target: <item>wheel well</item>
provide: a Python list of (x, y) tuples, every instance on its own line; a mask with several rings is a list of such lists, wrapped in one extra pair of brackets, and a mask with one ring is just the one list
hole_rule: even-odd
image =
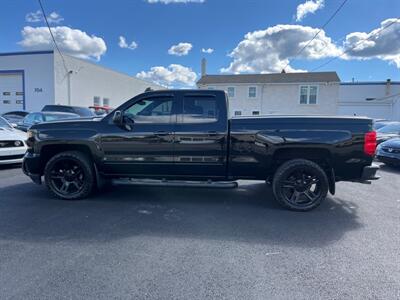
[(78, 151), (84, 153), (89, 157), (92, 158), (91, 152), (89, 147), (85, 145), (63, 144), (61, 145), (51, 145), (43, 146), (40, 153), (41, 164), (42, 168), (41, 172), (43, 172), (45, 166), (50, 159), (57, 154), (62, 152), (69, 151)]
[(273, 156), (273, 161), (276, 168), (280, 166), (283, 163), (289, 160), (296, 159), (306, 159), (312, 161), (316, 163), (325, 170), (331, 168), (331, 154), (328, 150), (324, 149), (320, 149), (314, 148), (311, 149), (307, 148), (293, 148), (289, 149), (281, 149), (276, 151)]

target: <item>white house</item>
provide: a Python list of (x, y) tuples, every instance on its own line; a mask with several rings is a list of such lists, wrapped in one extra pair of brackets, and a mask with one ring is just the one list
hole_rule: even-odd
[(39, 111), (45, 104), (61, 104), (82, 106), (103, 105), (115, 107), (134, 96), (142, 92), (147, 88), (160, 89), (164, 87), (100, 66), (92, 62), (72, 57), (64, 54), (63, 58), (55, 51), (35, 51), (30, 52), (0, 53), (0, 113), (13, 110)]
[(372, 118), (392, 120), (400, 120), (400, 82), (392, 82), (389, 78), (387, 81), (377, 82), (351, 82), (341, 83), (339, 93), (338, 114), (343, 115), (350, 115), (367, 116)]
[[(228, 93), (230, 112), (230, 116), (271, 114), (330, 115), (335, 115), (337, 111), (337, 105), (339, 94), (339, 90), (340, 80), (336, 72), (310, 72), (306, 73), (287, 73), (265, 74), (223, 75), (203, 75), (197, 83), (198, 88), (203, 89), (220, 89), (224, 90)], [(203, 73), (205, 72), (205, 68), (203, 64)]]

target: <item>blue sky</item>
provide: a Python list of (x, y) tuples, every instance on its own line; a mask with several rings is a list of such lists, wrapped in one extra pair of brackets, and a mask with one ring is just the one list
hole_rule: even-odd
[[(192, 84), (199, 77), (201, 57), (207, 57), (209, 74), (237, 73), (277, 72), (288, 63), (287, 71), (310, 71), (355, 45), (357, 49), (323, 67), (317, 71), (337, 71), (342, 81), (350, 81), (353, 77), (359, 81), (384, 80), (388, 78), (400, 81), (400, 18), (400, 0), (348, 0), (333, 20), (301, 54), (296, 56), (297, 50), (312, 37), (340, 5), (343, 0), (287, 0), (283, 1), (265, 0), (191, 0), (199, 3), (173, 3), (186, 0), (116, 0), (112, 1), (42, 0), (47, 14), (55, 12), (50, 19), (58, 42), (64, 52), (96, 61), (103, 65), (129, 74), (156, 81), (172, 86), (186, 86)], [(37, 13), (39, 6), (37, 0), (2, 0), (0, 12), (0, 52), (43, 49), (52, 47), (41, 16)], [(374, 30), (387, 26), (390, 22), (394, 23), (366, 42), (362, 41)], [(303, 13), (301, 20), (296, 20), (298, 7), (306, 2), (298, 12)], [(213, 49), (213, 53), (201, 53), (203, 49)], [(125, 43), (120, 43), (120, 36), (125, 37)], [(171, 3), (148, 3), (153, 2), (171, 1)]]

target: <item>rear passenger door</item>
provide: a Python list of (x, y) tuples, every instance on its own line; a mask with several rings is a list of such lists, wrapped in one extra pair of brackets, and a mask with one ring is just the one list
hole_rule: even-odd
[(201, 178), (221, 178), (226, 176), (228, 127), (226, 103), (225, 97), (217, 97), (223, 95), (222, 93), (208, 92), (200, 93), (181, 92), (179, 99), (180, 112), (178, 113), (174, 147), (175, 157), (175, 166), (174, 170), (178, 176)]

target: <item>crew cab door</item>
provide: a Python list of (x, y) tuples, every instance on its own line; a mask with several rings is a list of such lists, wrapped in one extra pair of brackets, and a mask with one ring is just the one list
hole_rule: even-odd
[(203, 178), (221, 178), (226, 176), (227, 152), (228, 127), (227, 114), (227, 105), (225, 95), (222, 91), (204, 91), (204, 93), (193, 93), (181, 91), (179, 99), (179, 110), (175, 134), (175, 165), (174, 169), (177, 175), (183, 176), (186, 178), (194, 177)]
[(174, 142), (174, 128), (176, 124), (176, 103), (174, 94), (156, 94), (142, 97), (133, 101), (124, 107), (121, 112), (124, 116), (133, 120), (133, 125), (128, 128), (114, 124), (111, 120), (108, 123), (108, 128), (107, 133), (102, 134), (101, 141), (104, 154), (103, 163), (103, 169), (105, 173), (150, 177), (161, 176), (168, 176), (174, 163), (173, 140)]

